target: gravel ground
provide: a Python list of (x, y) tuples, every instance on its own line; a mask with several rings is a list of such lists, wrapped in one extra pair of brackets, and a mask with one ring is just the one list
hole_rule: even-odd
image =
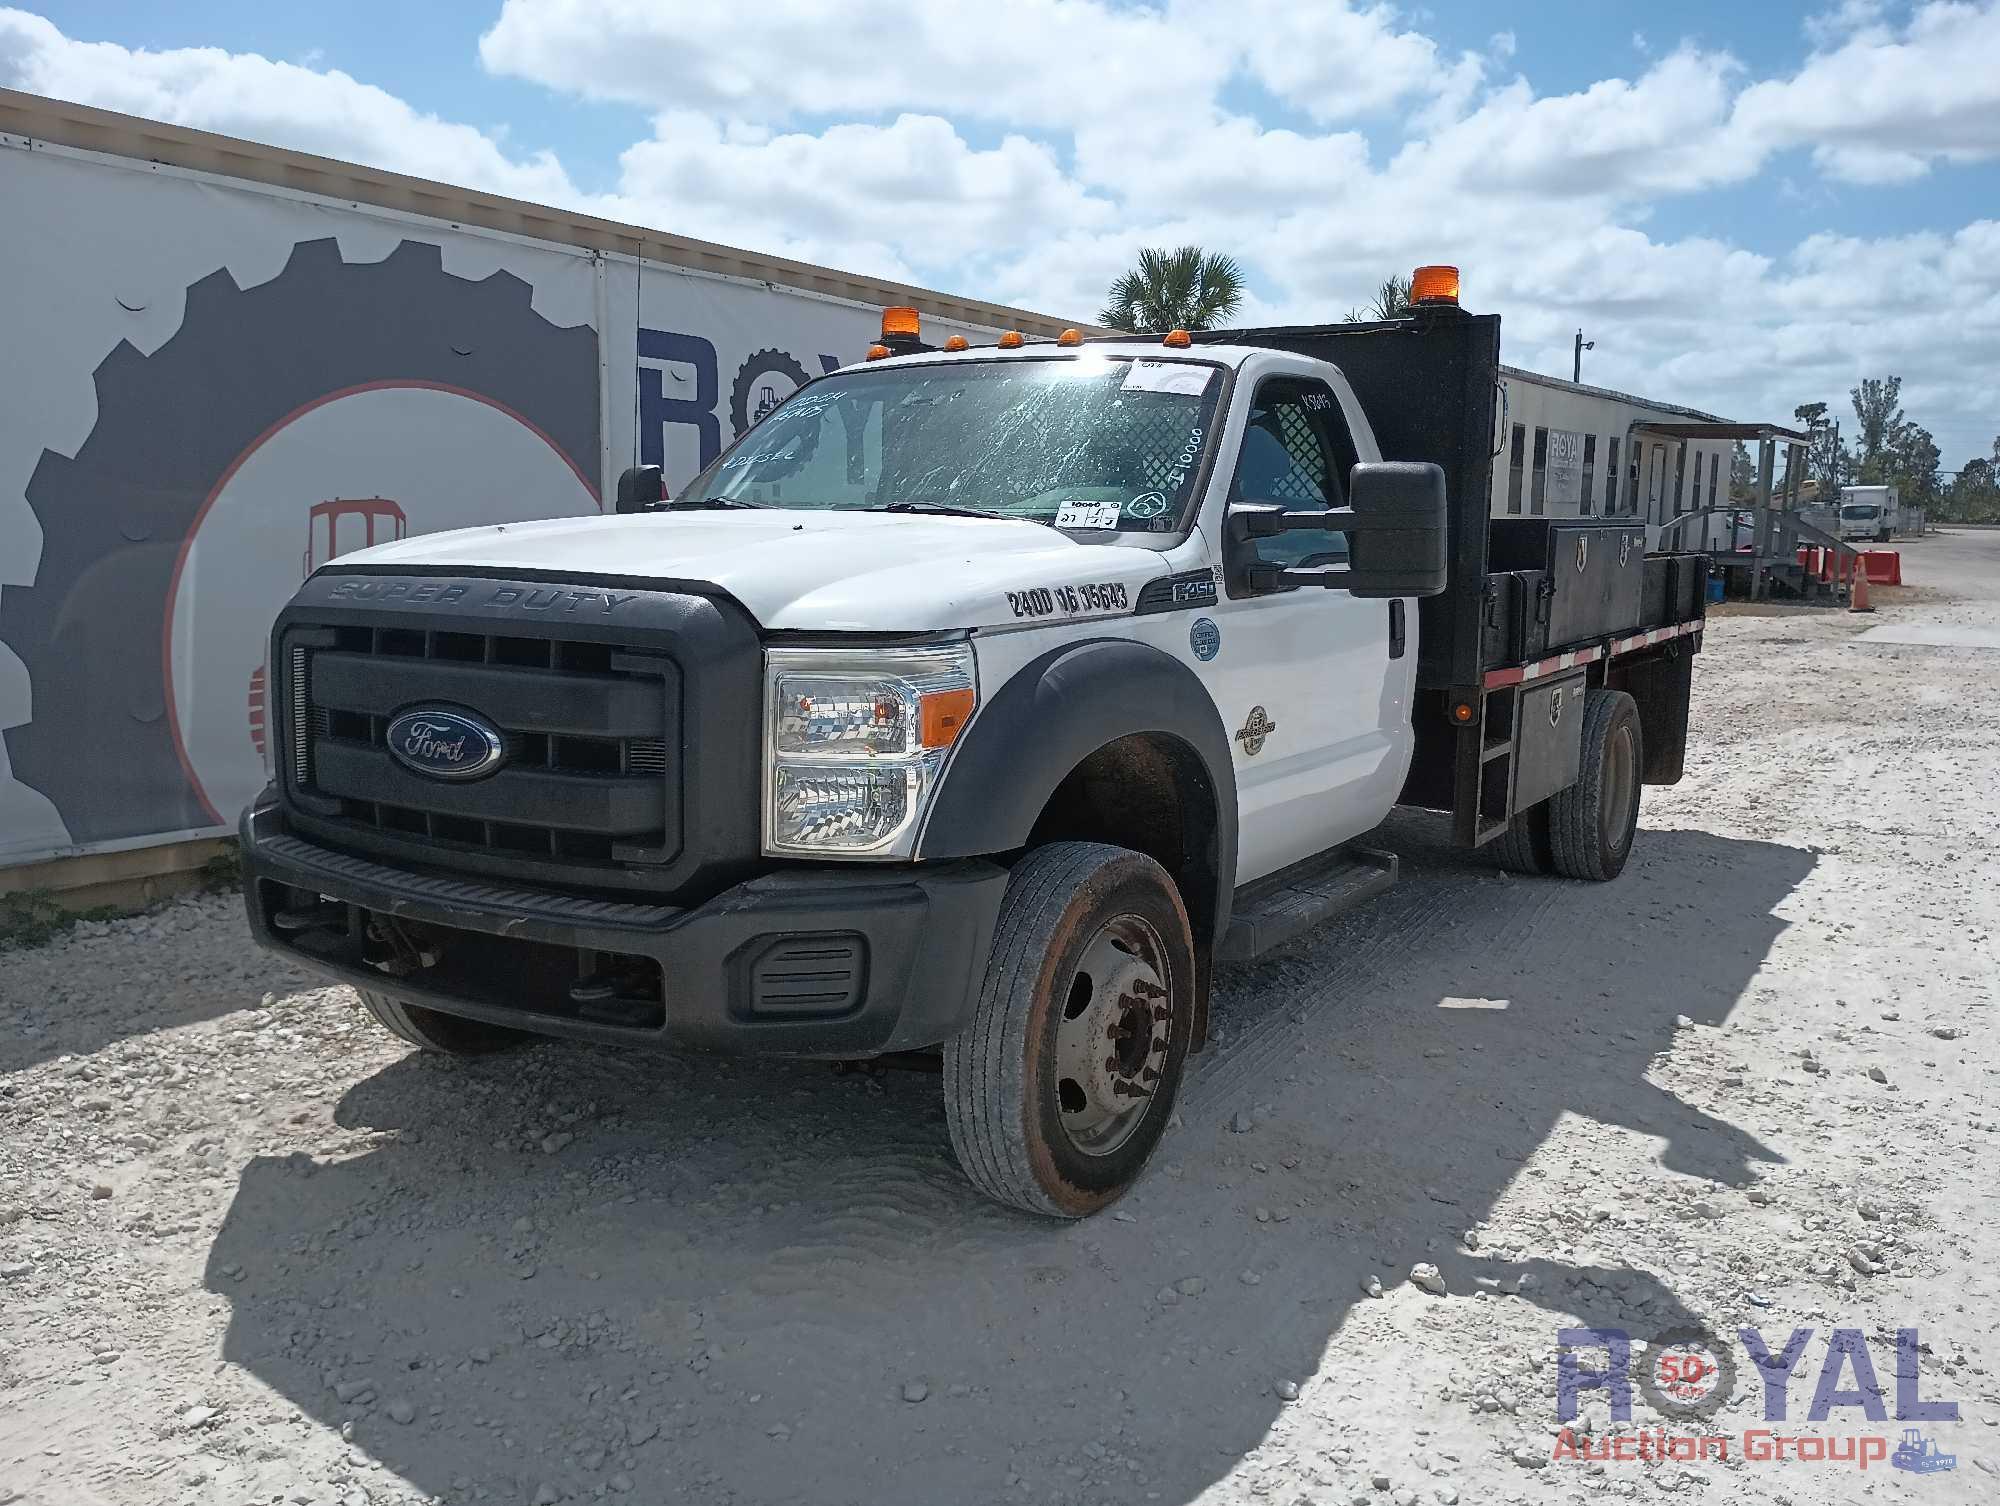
[[(1909, 1492), (1938, 1503), (2000, 1500), (2000, 1238), (1995, 1238), (1996, 1048), (2000, 650), (1880, 642), (1912, 628), (2000, 629), (2000, 535), (1960, 534), (1909, 546), (1910, 590), (1875, 614), (1740, 615), (1716, 622), (1698, 664), (1694, 743), (1684, 784), (1650, 791), (1634, 863), (1609, 887), (1515, 878), (1448, 850), (1433, 819), (1401, 816), (1385, 831), (1408, 881), (1282, 958), (1219, 977), (1220, 1046), (1200, 1059), (1155, 1169), (1113, 1215), (1054, 1228), (980, 1202), (951, 1163), (934, 1079), (783, 1064), (701, 1063), (552, 1044), (470, 1064), (411, 1055), (332, 989), (253, 949), (235, 903), (203, 898), (0, 958), (0, 1503), (653, 1503), (1579, 1502), (1598, 1496), (1810, 1503)], [(1738, 1383), (1717, 1417), (1675, 1429), (1728, 1435), (1725, 1461), (1556, 1459), (1558, 1330), (1588, 1322), (1646, 1338), (1681, 1325), (1806, 1337), (1785, 1423), (1764, 1423), (1762, 1377), (1737, 1345)], [(1957, 1468), (1924, 1476), (1812, 1459), (1742, 1460), (1742, 1430), (1897, 1440), (1896, 1330), (1915, 1329), (1916, 1389), (1960, 1413), (1922, 1426)], [(1806, 1415), (1835, 1329), (1857, 1330), (1891, 1415), (1869, 1420), (1851, 1354), (1830, 1417)], [(1667, 1426), (1642, 1400), (1622, 1427), (1595, 1390), (1571, 1436), (1593, 1449)]]

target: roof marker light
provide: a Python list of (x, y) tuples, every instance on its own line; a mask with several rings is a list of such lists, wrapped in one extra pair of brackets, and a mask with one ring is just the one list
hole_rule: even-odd
[(969, 346), (969, 340), (964, 335), (953, 335), (948, 337), (944, 343), (943, 348), (946, 352), (955, 352), (967, 350)]
[(1062, 331), (1056, 342), (1060, 347), (1072, 347), (1082, 345), (1083, 337), (1079, 329), (1069, 328)]
[(1163, 338), (1162, 343), (1166, 347), (1178, 349), (1186, 349), (1191, 347), (1192, 342), (1190, 333), (1182, 328), (1168, 331)]
[(1010, 350), (1021, 348), (1024, 343), (1024, 338), (1021, 332), (1010, 330), (1000, 335), (996, 343), (998, 348)]
[(889, 357), (892, 353), (887, 346), (878, 343), (870, 346), (866, 352), (865, 359), (871, 362)]

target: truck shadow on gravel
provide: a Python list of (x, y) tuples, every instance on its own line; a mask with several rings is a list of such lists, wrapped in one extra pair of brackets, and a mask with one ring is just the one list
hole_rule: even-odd
[[(980, 1201), (952, 1166), (935, 1081), (915, 1073), (841, 1076), (813, 1064), (678, 1061), (554, 1045), (467, 1064), (408, 1056), (350, 1087), (336, 1119), (380, 1138), (351, 1159), (263, 1158), (249, 1165), (209, 1258), (208, 1285), (232, 1304), (224, 1355), (415, 1486), (452, 1502), (588, 1499), (871, 1503), (1192, 1500), (1256, 1447), (1285, 1407), (1278, 1387), (1298, 1381), (1325, 1411), (1391, 1361), (1342, 1356), (1339, 1330), (1372, 1271), (1397, 1303), (1427, 1302), (1403, 1280), (1414, 1260), (1435, 1261), (1459, 1303), (1486, 1281), (1556, 1313), (1653, 1332), (1693, 1319), (1667, 1280), (1639, 1269), (1571, 1265), (1549, 1254), (1579, 1234), (1532, 1238), (1517, 1219), (1475, 1251), (1458, 1242), (1511, 1187), (1536, 1206), (1585, 1211), (1620, 1191), (1529, 1161), (1564, 1115), (1627, 1138), (1622, 1162), (1677, 1173), (1737, 1186), (1772, 1155), (1747, 1132), (1650, 1084), (1648, 1066), (1676, 1040), (1675, 1015), (1722, 1025), (1785, 924), (1775, 912), (1813, 866), (1807, 851), (1686, 831), (1647, 831), (1622, 882), (1596, 887), (1506, 876), (1446, 848), (1433, 822), (1410, 815), (1383, 834), (1405, 861), (1406, 883), (1283, 957), (1221, 976), (1215, 1010), (1223, 1038), (1190, 1077), (1179, 1126), (1120, 1213), (1065, 1227), (1016, 1218)], [(1410, 1440), (1376, 1439), (1384, 1463)]]

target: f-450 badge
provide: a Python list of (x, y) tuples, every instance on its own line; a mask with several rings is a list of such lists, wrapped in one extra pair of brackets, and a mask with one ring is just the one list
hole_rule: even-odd
[(1259, 705), (1253, 707), (1244, 726), (1233, 734), (1235, 740), (1242, 744), (1246, 756), (1253, 757), (1262, 751), (1266, 738), (1278, 729), (1278, 724), (1268, 718), (1265, 708)]

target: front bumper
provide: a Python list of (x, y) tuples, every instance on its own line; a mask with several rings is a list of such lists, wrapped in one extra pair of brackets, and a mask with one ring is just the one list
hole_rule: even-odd
[[(787, 869), (750, 880), (692, 908), (594, 899), (466, 881), (391, 867), (303, 841), (287, 830), (282, 809), (268, 793), (242, 818), (242, 862), (249, 922), (259, 942), (322, 974), (444, 1012), (543, 1033), (605, 1042), (775, 1055), (848, 1057), (935, 1046), (968, 1019), (985, 966), (1007, 875), (980, 859), (901, 868), (823, 867)], [(609, 971), (628, 981), (622, 997), (607, 1005), (571, 994), (579, 978)], [(392, 922), (405, 963), (434, 958), (395, 975), (375, 965), (385, 954), (382, 922)]]

